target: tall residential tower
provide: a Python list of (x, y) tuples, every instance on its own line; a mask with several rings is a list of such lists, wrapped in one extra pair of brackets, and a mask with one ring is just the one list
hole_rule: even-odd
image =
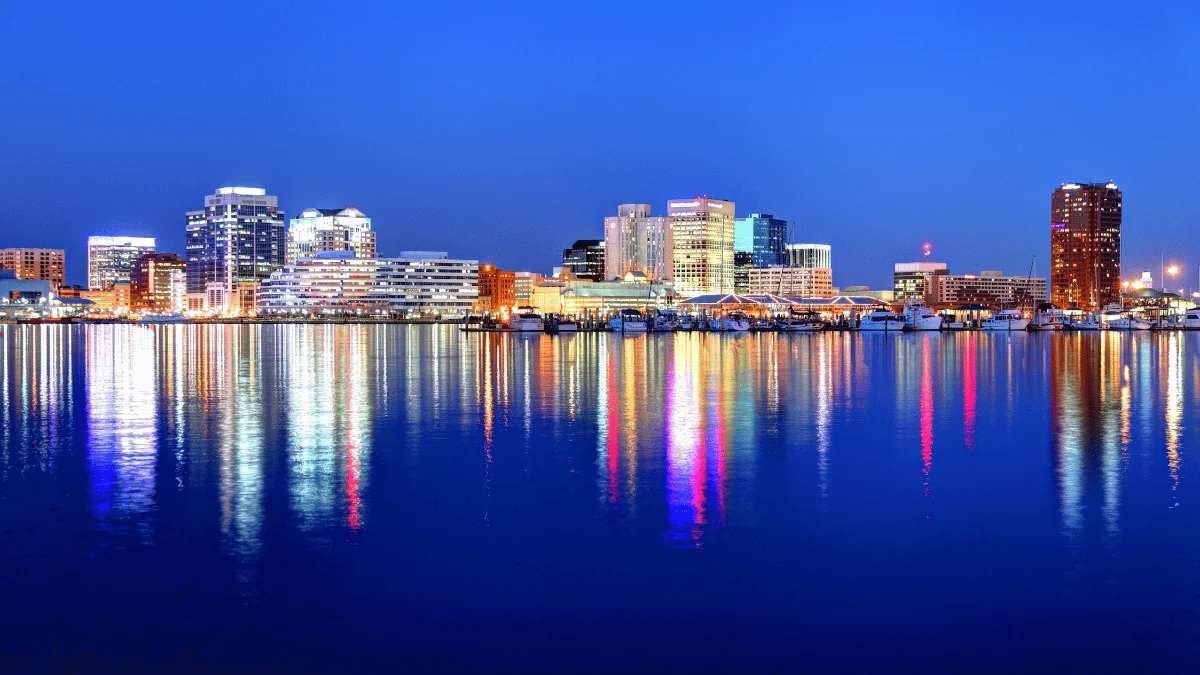
[(673, 243), (673, 262), (675, 290), (684, 296), (714, 293), (725, 294), (735, 292), (734, 269), (734, 232), (735, 202), (699, 197), (668, 201), (668, 215)]
[(1050, 302), (1063, 308), (1073, 304), (1085, 310), (1094, 310), (1120, 300), (1120, 278), (1122, 194), (1114, 182), (1103, 184), (1064, 183), (1052, 193), (1051, 214), (1051, 279)]
[(663, 216), (653, 217), (649, 204), (620, 204), (616, 217), (606, 217), (604, 223), (605, 241), (605, 266), (604, 279), (609, 280), (623, 277), (630, 272), (641, 272), (652, 280), (668, 280), (672, 278), (672, 239), (668, 218)]

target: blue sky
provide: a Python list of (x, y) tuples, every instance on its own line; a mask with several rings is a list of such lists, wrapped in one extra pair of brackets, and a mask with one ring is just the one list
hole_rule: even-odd
[(78, 4), (15, 0), (0, 5), (0, 245), (67, 248), (69, 282), (84, 282), (84, 238), (101, 233), (157, 236), (162, 250), (182, 251), (185, 213), (220, 185), (267, 187), (291, 216), (308, 207), (358, 206), (374, 218), (382, 253), (431, 248), (516, 268), (548, 271), (574, 239), (602, 236), (602, 219), (623, 202), (649, 203), (663, 215), (666, 199), (703, 193), (737, 202), (738, 213), (765, 212), (796, 222), (796, 239), (833, 245), (835, 284), (889, 285), (893, 261), (918, 258), (923, 241), (956, 272), (998, 269), (1024, 274), (1036, 254), (1041, 275), (1048, 273), (1050, 192), (1062, 181), (1115, 180), (1125, 193), (1124, 262), (1126, 277), (1158, 266), (1160, 252), (1188, 267), (1193, 288), (1200, 252), (1194, 233), (1200, 210), (1193, 196), (1200, 153), (1200, 10), (1187, 3), (772, 3), (740, 8), (731, 3), (348, 3), (252, 2)]

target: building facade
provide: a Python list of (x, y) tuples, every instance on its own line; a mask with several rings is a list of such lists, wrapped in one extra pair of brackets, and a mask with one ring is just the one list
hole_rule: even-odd
[(143, 255), (156, 253), (156, 240), (152, 237), (104, 236), (90, 236), (87, 243), (88, 285), (89, 290), (108, 290), (117, 282), (131, 282), (131, 270), (135, 261)]
[(1021, 306), (1033, 306), (1046, 300), (1047, 282), (1044, 278), (1005, 276), (999, 271), (984, 271), (977, 275), (959, 275), (941, 274), (930, 276), (931, 282), (930, 302), (942, 304), (956, 304), (971, 303), (995, 305), (1015, 304)]
[(671, 230), (668, 218), (651, 216), (650, 204), (621, 204), (615, 217), (606, 217), (604, 225), (605, 231), (604, 249), (605, 265), (604, 280), (622, 279), (627, 272), (640, 272), (654, 280), (668, 280), (672, 278), (673, 256)]
[(527, 305), (532, 296), (533, 288), (542, 282), (542, 275), (536, 272), (524, 271), (514, 272), (514, 297), (517, 303)]
[(754, 268), (749, 270), (748, 295), (771, 294), (786, 297), (827, 298), (836, 295), (833, 287), (831, 270), (827, 268), (816, 268), (772, 266), (763, 268)]
[(186, 285), (186, 262), (179, 256), (172, 253), (148, 253), (135, 260), (130, 271), (130, 307), (134, 312), (177, 313), (183, 310), (182, 298), (186, 291), (177, 287), (181, 280)]
[(605, 275), (606, 255), (605, 240), (578, 240), (569, 248), (563, 250), (563, 266), (569, 269), (576, 277), (593, 281), (602, 281)]
[(749, 284), (750, 270), (755, 267), (753, 257), (753, 253), (746, 251), (735, 251), (734, 256), (734, 292), (739, 294), (749, 292)]
[(747, 252), (753, 254), (753, 267), (765, 267), (773, 265), (786, 265), (788, 261), (786, 247), (788, 222), (768, 214), (750, 214), (748, 217), (735, 219), (735, 252)]
[(50, 283), (51, 291), (54, 292), (65, 283), (65, 251), (61, 249), (27, 248), (0, 248), (0, 270), (13, 270), (15, 280), (46, 281)]
[(909, 263), (895, 263), (894, 268), (894, 296), (897, 301), (910, 298), (920, 298), (928, 302), (933, 302), (933, 276), (948, 274), (947, 264), (939, 262), (911, 262)]
[(357, 258), (350, 251), (319, 253), (276, 271), (257, 287), (256, 301), (258, 313), (268, 315), (304, 314), (379, 315), (414, 317), (453, 317), (468, 314), (478, 297), (479, 266), (477, 261), (450, 259), (440, 252), (418, 252), (419, 257)]
[[(222, 287), (221, 300), (225, 311), (230, 311), (230, 300), (236, 294), (239, 282), (257, 282), (267, 279), (285, 263), (286, 235), (283, 211), (278, 208), (278, 199), (260, 188), (225, 187), (206, 197), (204, 210), (187, 212), (186, 239), (187, 283), (188, 293), (210, 293), (209, 284), (218, 284)], [(212, 311), (223, 311), (212, 306)]]
[(672, 200), (668, 202), (668, 214), (673, 246), (673, 276), (676, 291), (683, 296), (710, 293), (732, 293), (734, 289), (734, 234), (735, 202), (712, 199), (701, 196), (690, 199)]
[(831, 269), (831, 246), (825, 244), (796, 243), (786, 245), (786, 264), (793, 267), (812, 268)]
[(478, 266), (477, 300), (474, 306), (475, 310), (481, 312), (499, 312), (516, 306), (516, 272), (498, 269), (495, 265), (489, 263)]
[(307, 209), (291, 220), (286, 239), (285, 264), (293, 264), (299, 259), (311, 257), (319, 252), (340, 251), (350, 251), (360, 258), (376, 258), (376, 236), (372, 228), (371, 219), (353, 206), (342, 209)]
[(1086, 310), (1093, 310), (1120, 301), (1121, 284), (1120, 277), (1122, 193), (1113, 182), (1105, 184), (1064, 183), (1051, 194), (1051, 270), (1050, 301), (1061, 308), (1075, 305)]

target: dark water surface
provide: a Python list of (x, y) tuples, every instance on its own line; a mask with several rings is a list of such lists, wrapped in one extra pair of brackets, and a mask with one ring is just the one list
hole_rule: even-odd
[(998, 670), (1048, 663), (1068, 671), (1128, 669), (1192, 671), (1200, 648), (1200, 460), (1192, 458), (1200, 409), (1200, 334), (1041, 334), (550, 336), (462, 334), (450, 326), (0, 326), (0, 607), (0, 670), (34, 666), (353, 670), (527, 665), (541, 670), (766, 668), (794, 670)]

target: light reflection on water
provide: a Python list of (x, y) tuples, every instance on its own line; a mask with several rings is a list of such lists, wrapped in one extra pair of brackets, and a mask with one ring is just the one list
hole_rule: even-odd
[[(667, 336), (461, 334), (452, 327), (405, 326), (0, 326), (1, 473), (7, 490), (28, 483), (23, 500), (58, 482), (86, 548), (137, 549), (174, 541), (176, 528), (215, 531), (214, 548), (229, 560), (242, 601), (270, 588), (269, 561), (327, 555), (339, 564), (371, 567), (341, 544), (385, 541), (416, 556), (522, 540), (546, 552), (579, 540), (634, 560), (649, 550), (680, 549), (678, 555), (719, 556), (730, 569), (783, 583), (821, 564), (854, 568), (869, 542), (890, 542), (900, 575), (917, 540), (933, 546), (951, 579), (973, 553), (959, 542), (981, 530), (994, 532), (996, 545), (1028, 546), (1032, 560), (1063, 560), (1064, 569), (1032, 568), (1059, 582), (1079, 583), (1095, 560), (1094, 544), (1139, 571), (1144, 547), (1200, 553), (1180, 540), (1197, 524), (1187, 498), (1199, 470), (1187, 457), (1200, 390), (1200, 334), (1156, 334), (677, 335)], [(996, 568), (997, 584), (1020, 586), (1022, 572)], [(788, 552), (820, 538), (820, 552), (799, 559)], [(75, 476), (85, 476), (82, 502), (71, 502)], [(759, 548), (781, 557), (751, 558)]]

